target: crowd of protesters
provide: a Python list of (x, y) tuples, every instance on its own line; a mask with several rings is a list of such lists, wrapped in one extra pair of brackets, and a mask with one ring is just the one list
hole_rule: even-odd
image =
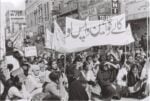
[(0, 70), (0, 100), (13, 101), (24, 99), (26, 100), (37, 101), (79, 101), (84, 100), (84, 101), (101, 99), (107, 101), (111, 101), (111, 99), (116, 99), (120, 100), (122, 96), (123, 97), (131, 98), (142, 99), (148, 96), (150, 92), (149, 85), (150, 78), (148, 74), (150, 73), (150, 68), (149, 70), (150, 62), (150, 58), (146, 54), (142, 47), (135, 50), (134, 54), (129, 51), (124, 46), (120, 47), (116, 46), (112, 46), (112, 48), (106, 51), (102, 54), (97, 53), (89, 54), (85, 51), (83, 52), (79, 52), (73, 55), (71, 54), (65, 56), (61, 55), (59, 58), (55, 58), (51, 55), (43, 54), (37, 57), (26, 57), (21, 53), (17, 50), (9, 51), (8, 55), (12, 56), (14, 64), (11, 64), (11, 60), (3, 61), (0, 62), (1, 67)]

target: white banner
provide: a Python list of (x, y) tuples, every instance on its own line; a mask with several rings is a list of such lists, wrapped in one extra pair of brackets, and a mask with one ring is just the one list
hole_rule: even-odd
[[(55, 20), (54, 23), (54, 33), (52, 37), (52, 46), (49, 45), (48, 47), (58, 52), (64, 53), (68, 53), (81, 51), (91, 47), (93, 46), (108, 45), (126, 45), (131, 43), (134, 42), (134, 38), (133, 38), (130, 26), (129, 24), (127, 28), (126, 29), (125, 22), (125, 15), (123, 14), (124, 15), (115, 16), (107, 20), (90, 21), (88, 20), (82, 21), (84, 20), (78, 20), (70, 18), (66, 18), (66, 34), (64, 34), (59, 26)], [(47, 33), (51, 34), (51, 33), (47, 31)], [(50, 38), (49, 36), (48, 38)]]
[(37, 51), (36, 46), (28, 46), (30, 47), (25, 47), (24, 50), (25, 57), (37, 56)]
[(65, 47), (70, 50), (71, 49), (75, 49), (81, 47), (99, 46), (100, 45), (125, 45), (134, 42), (134, 38), (133, 40), (131, 29), (129, 25), (126, 30), (125, 20), (125, 16), (123, 13), (122, 15), (116, 16), (113, 17), (107, 20), (91, 21), (84, 21), (68, 18), (66, 18), (66, 32), (65, 43)]

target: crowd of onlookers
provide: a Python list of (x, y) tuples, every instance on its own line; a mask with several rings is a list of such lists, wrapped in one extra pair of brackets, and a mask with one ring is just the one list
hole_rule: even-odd
[[(135, 48), (133, 53), (127, 48), (129, 47), (121, 46), (122, 47), (117, 46), (113, 46), (109, 49), (103, 51), (105, 52), (101, 53), (90, 52), (84, 51), (73, 54), (62, 55), (56, 58), (52, 55), (48, 55), (46, 52), (41, 55), (36, 57), (25, 57), (20, 51), (13, 49), (11, 43), (8, 41), (7, 55), (4, 61), (0, 61), (0, 101), (4, 100), (9, 101), (14, 101), (24, 99), (24, 100), (33, 101), (80, 101), (82, 100), (87, 101), (89, 100), (96, 101), (99, 99), (107, 101), (111, 101), (111, 99), (116, 99), (120, 100), (123, 97), (141, 99), (145, 98), (149, 96), (150, 90), (150, 68), (149, 70), (150, 64), (150, 59), (148, 55), (145, 51), (146, 46), (142, 45)], [(30, 44), (29, 37), (25, 41), (26, 44)]]

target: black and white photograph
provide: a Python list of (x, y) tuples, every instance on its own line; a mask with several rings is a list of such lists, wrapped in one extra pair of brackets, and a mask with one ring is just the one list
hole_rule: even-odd
[(150, 0), (0, 0), (0, 101), (150, 101)]

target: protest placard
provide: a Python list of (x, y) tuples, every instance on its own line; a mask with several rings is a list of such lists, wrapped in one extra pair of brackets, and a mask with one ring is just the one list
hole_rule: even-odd
[(37, 51), (36, 46), (28, 46), (30, 47), (25, 47), (24, 49), (25, 57), (37, 56)]

